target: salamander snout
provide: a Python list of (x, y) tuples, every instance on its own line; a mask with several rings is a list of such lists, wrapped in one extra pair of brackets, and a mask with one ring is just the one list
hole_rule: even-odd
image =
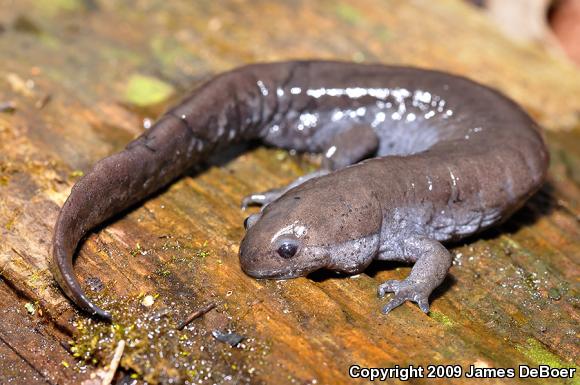
[(268, 278), (281, 279), (297, 277), (303, 275), (300, 266), (298, 259), (302, 248), (302, 244), (298, 238), (290, 234), (286, 234), (273, 240), (269, 239), (256, 231), (251, 227), (241, 243), (239, 256), (242, 269), (246, 274), (255, 278)]
[(320, 256), (319, 248), (311, 244), (311, 235), (324, 228), (309, 221), (310, 216), (304, 215), (297, 206), (294, 199), (288, 199), (293, 204), (289, 206), (279, 202), (271, 205), (258, 214), (251, 215), (245, 222), (246, 234), (241, 243), (239, 255), (242, 270), (251, 277), (258, 278), (284, 279), (304, 276), (327, 265), (326, 258)]

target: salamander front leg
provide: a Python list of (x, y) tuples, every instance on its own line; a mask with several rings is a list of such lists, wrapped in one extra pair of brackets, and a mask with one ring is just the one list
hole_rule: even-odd
[(241, 205), (243, 209), (246, 209), (248, 206), (253, 205), (265, 206), (275, 200), (286, 192), (292, 188), (297, 186), (301, 184), (310, 179), (320, 176), (325, 175), (329, 173), (329, 171), (325, 169), (321, 169), (302, 176), (298, 178), (286, 186), (285, 187), (273, 189), (258, 193), (251, 194), (244, 197)]
[(345, 128), (335, 135), (332, 138), (323, 148), (323, 157), (321, 169), (298, 178), (285, 187), (273, 189), (258, 193), (251, 194), (243, 198), (241, 206), (244, 209), (251, 205), (266, 206), (291, 189), (313, 178), (325, 175), (332, 171), (342, 168), (355, 163), (376, 152), (379, 145), (379, 140), (374, 130), (370, 126), (364, 125), (355, 125)]
[(409, 276), (404, 280), (389, 280), (380, 285), (378, 289), (378, 295), (382, 298), (386, 293), (391, 292), (395, 294), (394, 298), (384, 306), (382, 312), (386, 314), (406, 301), (412, 301), (418, 304), (423, 312), (429, 313), (429, 303), (428, 299), (433, 290), (441, 284), (445, 278), (452, 263), (452, 257), (448, 250), (440, 243), (434, 240), (420, 238), (406, 241), (404, 249), (404, 256), (400, 258), (383, 258), (393, 260), (414, 261), (415, 263)]

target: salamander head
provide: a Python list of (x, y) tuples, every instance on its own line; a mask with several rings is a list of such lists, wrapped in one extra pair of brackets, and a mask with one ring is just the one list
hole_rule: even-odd
[(314, 271), (325, 268), (349, 272), (365, 267), (371, 261), (378, 246), (378, 237), (380, 226), (380, 210), (375, 211), (368, 205), (364, 207), (348, 201), (336, 194), (318, 194), (295, 188), (263, 209), (261, 213), (253, 215), (246, 220), (247, 232), (240, 246), (240, 261), (243, 271), (250, 276), (257, 278), (287, 279), (306, 275)]
[(292, 278), (306, 275), (311, 272), (327, 266), (329, 262), (328, 255), (310, 247), (310, 234), (313, 228), (311, 218), (299, 219), (294, 216), (288, 216), (284, 211), (279, 209), (275, 206), (269, 205), (262, 213), (254, 215), (247, 220), (247, 231), (240, 248), (240, 260), (241, 266), (245, 273), (256, 278), (272, 278), (281, 279)]

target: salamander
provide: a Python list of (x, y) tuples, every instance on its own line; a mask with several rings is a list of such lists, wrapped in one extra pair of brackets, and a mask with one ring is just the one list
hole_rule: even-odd
[(122, 151), (101, 160), (75, 184), (58, 217), (54, 230), (51, 270), (63, 291), (81, 310), (110, 321), (111, 314), (95, 305), (83, 292), (73, 272), (72, 257), (86, 232), (123, 210), (138, 203), (214, 153), (241, 141), (259, 140), (268, 146), (322, 154), (321, 168), (283, 187), (246, 196), (242, 206), (261, 205), (261, 210), (244, 220), (246, 231), (239, 250), (240, 268), (251, 277), (281, 279), (303, 276), (323, 268), (351, 274), (361, 273), (374, 260), (402, 261), (415, 264), (405, 280), (390, 280), (378, 286), (379, 297), (391, 292), (395, 294), (382, 310), (385, 314), (406, 301), (415, 301), (423, 312), (429, 312), (429, 294), (444, 281), (453, 259), (443, 243), (468, 237), (506, 219), (542, 186), (550, 159), (539, 126), (517, 104), (499, 92), (461, 76), (420, 68), (328, 61), (291, 61), (247, 65), (218, 75), (201, 85)]

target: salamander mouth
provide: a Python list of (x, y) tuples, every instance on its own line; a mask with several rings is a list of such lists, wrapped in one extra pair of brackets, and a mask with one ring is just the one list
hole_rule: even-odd
[(262, 279), (275, 279), (282, 280), (296, 278), (302, 276), (301, 274), (295, 274), (283, 272), (276, 271), (260, 270), (243, 270), (247, 275), (253, 278)]
[(266, 279), (283, 280), (296, 278), (300, 277), (305, 276), (311, 272), (309, 271), (298, 269), (287, 271), (274, 270), (260, 269), (248, 269), (241, 266), (244, 273), (253, 278), (260, 279)]

